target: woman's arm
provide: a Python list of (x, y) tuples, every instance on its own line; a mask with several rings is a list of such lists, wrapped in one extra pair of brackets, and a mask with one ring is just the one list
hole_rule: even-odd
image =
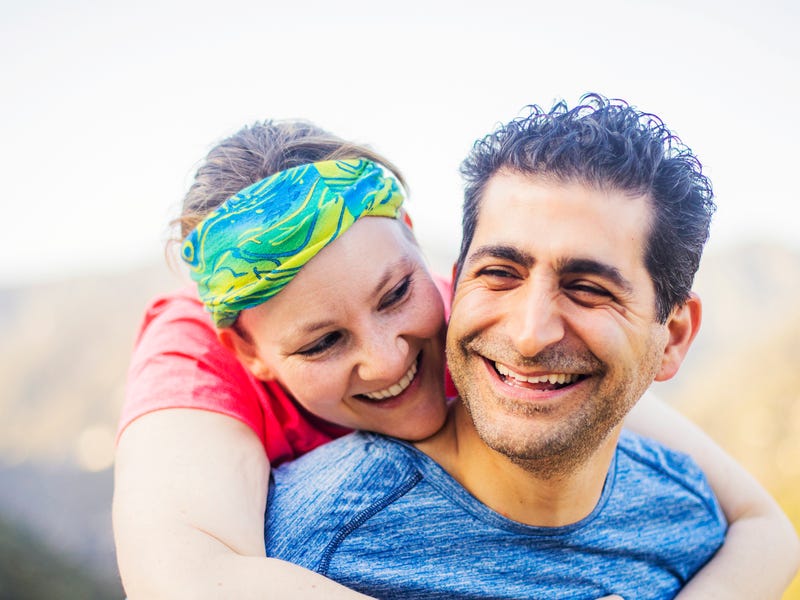
[(260, 441), (248, 426), (230, 417), (209, 411), (190, 409), (164, 409), (142, 416), (129, 425), (120, 437), (116, 458), (113, 516), (118, 563), (126, 593), (130, 599), (281, 598), (366, 598), (361, 595), (315, 573), (280, 560), (266, 558), (263, 531), (270, 465)]
[(780, 598), (800, 566), (800, 543), (791, 523), (775, 502), (762, 486), (716, 444), (696, 425), (648, 392), (629, 415), (625, 425), (640, 434), (656, 439), (667, 446), (690, 455), (703, 470), (722, 507), (729, 524), (729, 529), (724, 544), (713, 558), (684, 588), (678, 596), (679, 600), (723, 598), (727, 599)]

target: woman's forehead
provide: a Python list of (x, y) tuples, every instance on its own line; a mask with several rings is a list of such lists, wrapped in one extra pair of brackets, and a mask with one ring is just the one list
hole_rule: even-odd
[(366, 217), (358, 221), (343, 235), (325, 248), (305, 265), (289, 284), (278, 294), (263, 304), (247, 311), (262, 323), (269, 322), (272, 329), (271, 334), (275, 339), (323, 329), (332, 325), (334, 321), (357, 316), (359, 311), (370, 311), (378, 299), (399, 280), (425, 264), (419, 250), (401, 229), (406, 226), (396, 220), (377, 217)]

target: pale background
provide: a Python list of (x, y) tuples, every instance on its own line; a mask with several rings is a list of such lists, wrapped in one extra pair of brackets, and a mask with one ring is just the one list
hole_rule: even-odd
[[(438, 270), (447, 270), (458, 247), (461, 193), (458, 166), (474, 140), (534, 102), (546, 106), (563, 97), (572, 105), (588, 90), (623, 99), (660, 116), (697, 153), (714, 183), (719, 207), (698, 285), (707, 307), (703, 329), (677, 381), (659, 392), (705, 428), (774, 494), (797, 526), (800, 522), (800, 189), (797, 183), (800, 130), (796, 104), (800, 91), (800, 7), (791, 0), (728, 2), (712, 0), (523, 1), (279, 2), (236, 0), (225, 2), (0, 0), (0, 276), (0, 598), (5, 598), (9, 564), (30, 575), (24, 588), (53, 583), (40, 597), (102, 598), (120, 594), (114, 564), (109, 511), (114, 429), (124, 389), (125, 368), (137, 323), (148, 296), (176, 285), (163, 268), (163, 245), (195, 168), (212, 145), (245, 124), (266, 118), (307, 118), (344, 137), (370, 144), (397, 163), (410, 183), (410, 210), (421, 242)], [(4, 522), (17, 524), (69, 564), (60, 569), (11, 545)], [(86, 582), (74, 567), (90, 572), (96, 583)], [(786, 597), (800, 598), (800, 579)]]
[(341, 135), (371, 143), (401, 166), (411, 184), (411, 210), (423, 243), (452, 248), (457, 243), (460, 188), (457, 167), (475, 138), (518, 114), (524, 105), (564, 98), (573, 104), (586, 90), (622, 98), (663, 117), (700, 156), (714, 182), (720, 206), (710, 248), (751, 237), (800, 244), (800, 189), (796, 182), (800, 120), (797, 116), (800, 45), (798, 3), (788, 0), (734, 2), (707, 0), (597, 2), (593, 1), (383, 2), (148, 1), (123, 3), (103, 1), (6, 0), (0, 4), (0, 70), (2, 113), (0, 154), (5, 218), (0, 219), (0, 283), (7, 285), (62, 277), (99, 268), (115, 269), (157, 257), (165, 231), (197, 163), (214, 142), (245, 124), (264, 118), (306, 117)]

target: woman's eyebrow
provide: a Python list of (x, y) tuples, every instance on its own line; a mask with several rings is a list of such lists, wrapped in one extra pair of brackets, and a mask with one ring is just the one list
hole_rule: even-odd
[(316, 321), (288, 323), (285, 333), (279, 337), (284, 344), (292, 344), (296, 343), (296, 338), (312, 335), (318, 331), (333, 327), (337, 324), (332, 320), (326, 319)]
[(323, 329), (330, 327), (335, 324), (333, 320), (321, 320), (319, 321), (313, 322), (305, 324), (301, 327), (304, 333), (312, 333), (318, 330)]
[(372, 292), (372, 296), (378, 296), (386, 285), (399, 270), (405, 272), (411, 266), (412, 262), (408, 256), (401, 256), (401, 257), (387, 265)]

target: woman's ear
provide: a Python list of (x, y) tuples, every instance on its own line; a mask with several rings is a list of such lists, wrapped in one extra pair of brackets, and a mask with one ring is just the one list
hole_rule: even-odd
[(240, 332), (237, 327), (229, 327), (217, 330), (217, 336), (221, 344), (234, 354), (242, 365), (258, 379), (264, 381), (268, 381), (274, 379), (272, 371), (261, 358), (256, 344), (245, 331)]
[(660, 369), (655, 378), (656, 381), (665, 381), (673, 377), (677, 372), (699, 330), (702, 318), (702, 303), (697, 293), (691, 292), (689, 297), (683, 305), (676, 307), (666, 323), (668, 334), (668, 340), (664, 350)]

